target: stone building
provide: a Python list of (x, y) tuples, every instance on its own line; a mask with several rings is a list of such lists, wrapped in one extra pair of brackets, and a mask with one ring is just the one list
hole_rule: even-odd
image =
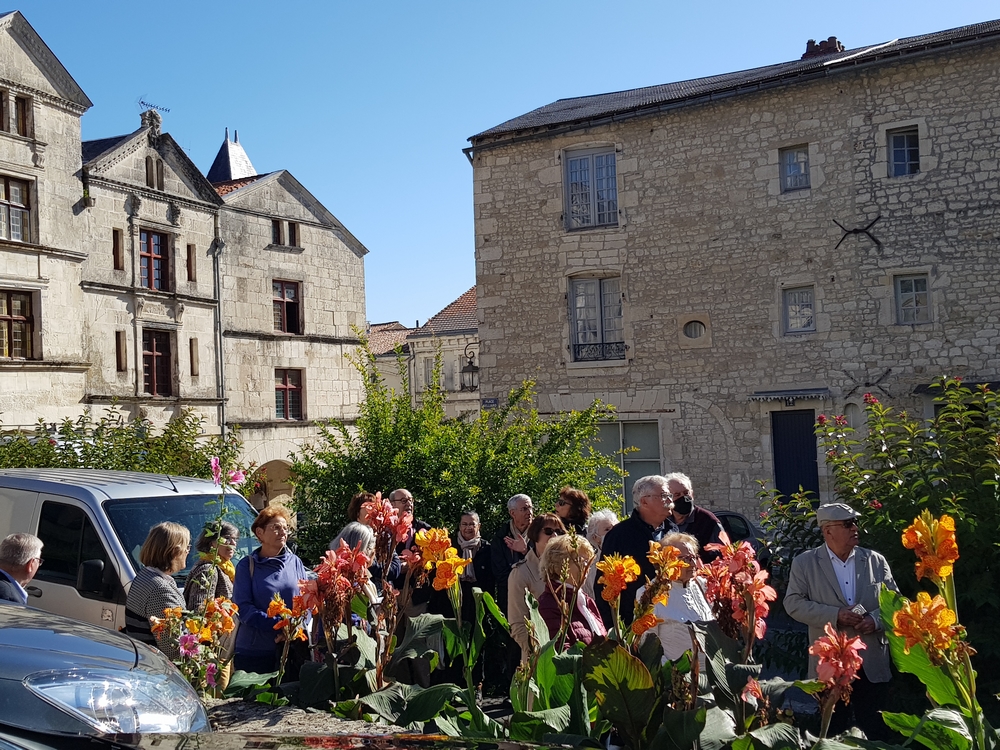
[(288, 455), (316, 433), (317, 420), (353, 418), (361, 395), (360, 379), (342, 355), (359, 340), (354, 331), (365, 323), (363, 245), (286, 170), (257, 175), (239, 141), (226, 139), (207, 179), (166, 131), (157, 112), (143, 111), (139, 129), (126, 135), (81, 142), (80, 117), (93, 104), (18, 11), (0, 16), (0, 422), (7, 429), (77, 417), (87, 406), (96, 411), (113, 408), (160, 423), (188, 408), (202, 416), (208, 434), (240, 424), (247, 459), (267, 467), (269, 498), (288, 494)]
[(406, 368), (408, 392), (414, 405), (419, 401), (421, 394), (433, 380), (436, 357), (440, 350), (441, 362), (439, 376), (441, 388), (447, 392), (445, 411), (448, 418), (478, 415), (480, 407), (478, 353), (478, 330), (475, 286), (432, 317), (422, 326), (408, 328), (397, 322), (370, 325), (368, 332), (369, 343), (376, 360), (376, 366), (386, 385), (398, 393), (403, 391), (404, 385), (400, 376), (396, 348), (400, 348)]
[(801, 60), (661, 86), (557, 101), (473, 136), (467, 154), (473, 164), (478, 302), (483, 397), (499, 396), (530, 373), (538, 380), (540, 409), (552, 413), (600, 398), (618, 407), (619, 423), (607, 425), (602, 447), (636, 446), (624, 459), (632, 480), (653, 471), (683, 471), (692, 476), (698, 500), (715, 508), (747, 509), (754, 506), (755, 479), (772, 479), (786, 493), (800, 486), (829, 493), (829, 481), (811, 429), (818, 412), (843, 413), (860, 425), (865, 392), (913, 413), (934, 413), (926, 385), (942, 374), (962, 375), (967, 381), (1000, 381), (997, 345), (1000, 322), (1000, 274), (995, 256), (1000, 232), (1000, 23), (996, 21), (847, 51), (836, 39), (809, 47)]

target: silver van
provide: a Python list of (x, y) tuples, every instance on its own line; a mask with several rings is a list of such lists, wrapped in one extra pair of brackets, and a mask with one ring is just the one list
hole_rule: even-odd
[[(125, 597), (139, 564), (139, 552), (150, 527), (162, 521), (173, 521), (190, 528), (192, 544), (207, 521), (219, 515), (222, 499), (219, 487), (207, 480), (154, 474), (78, 469), (0, 469), (0, 539), (15, 531), (36, 534), (44, 543), (42, 555), (44, 562), (27, 588), (31, 605), (47, 611), (116, 630), (123, 629)], [(241, 557), (257, 545), (249, 529), (257, 513), (241, 495), (231, 493), (224, 496), (224, 517), (241, 531), (235, 558)], [(198, 557), (193, 547), (186, 568), (175, 576), (180, 586)]]

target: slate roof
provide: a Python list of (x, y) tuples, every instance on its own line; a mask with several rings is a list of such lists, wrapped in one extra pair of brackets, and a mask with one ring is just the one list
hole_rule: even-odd
[(267, 175), (252, 175), (254, 176), (213, 183), (213, 187), (220, 196), (224, 196), (256, 181)]
[(426, 323), (411, 334), (415, 336), (424, 336), (441, 335), (478, 329), (478, 323), (476, 299), (476, 286), (473, 287), (432, 317)]
[(235, 131), (235, 140), (230, 141), (228, 128), (226, 128), (224, 141), (206, 176), (210, 183), (217, 183), (230, 181), (253, 176), (257, 173), (243, 147), (238, 140), (238, 131)]
[(405, 352), (408, 348), (406, 342), (407, 336), (416, 329), (408, 328), (397, 321), (387, 323), (370, 325), (368, 331), (369, 346), (373, 354), (377, 356), (393, 353), (397, 345), (401, 345)]
[(824, 55), (747, 70), (672, 83), (616, 92), (558, 100), (470, 137), (470, 141), (493, 136), (502, 136), (526, 130), (590, 125), (592, 121), (647, 113), (661, 108), (666, 109), (700, 101), (823, 76), (862, 65), (891, 61), (900, 57), (927, 53), (951, 46), (996, 40), (1000, 35), (1000, 19), (962, 27)]
[(114, 148), (124, 141), (132, 137), (133, 133), (118, 136), (100, 139), (86, 141), (82, 141), (81, 145), (82, 153), (82, 162), (86, 164), (102, 154)]

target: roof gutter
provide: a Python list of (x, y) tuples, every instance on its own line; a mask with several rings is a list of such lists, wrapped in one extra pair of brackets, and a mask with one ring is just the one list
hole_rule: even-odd
[[(655, 105), (644, 106), (595, 118), (573, 121), (546, 129), (507, 138), (499, 133), (493, 142), (478, 144), (474, 141), (481, 136), (473, 136), (468, 139), (474, 145), (461, 149), (472, 165), (476, 153), (523, 142), (537, 140), (576, 131), (671, 111), (691, 105), (725, 99), (745, 93), (767, 90), (798, 80), (818, 80), (841, 70), (855, 70), (868, 68), (890, 59), (931, 54), (945, 48), (956, 49), (976, 45), (985, 40), (993, 40), (1000, 36), (1000, 32), (993, 32), (962, 40), (923, 45), (913, 50), (900, 50), (881, 53), (870, 59), (858, 62), (856, 54), (823, 64), (822, 68), (768, 78), (750, 84), (734, 86), (716, 91), (685, 97)], [(860, 54), (867, 54), (886, 45), (876, 45)]]

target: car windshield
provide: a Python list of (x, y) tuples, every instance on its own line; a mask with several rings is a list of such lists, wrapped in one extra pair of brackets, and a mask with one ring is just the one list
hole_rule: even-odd
[[(154, 498), (109, 500), (104, 503), (106, 513), (124, 549), (132, 559), (134, 571), (140, 568), (140, 551), (151, 526), (162, 521), (170, 521), (182, 524), (190, 530), (192, 546), (184, 570), (175, 574), (175, 578), (184, 579), (199, 557), (194, 545), (206, 522), (219, 516), (219, 497), (211, 495), (182, 495)], [(224, 520), (234, 524), (239, 531), (239, 539), (233, 561), (237, 561), (259, 545), (250, 528), (256, 516), (251, 506), (239, 495), (226, 495)]]

